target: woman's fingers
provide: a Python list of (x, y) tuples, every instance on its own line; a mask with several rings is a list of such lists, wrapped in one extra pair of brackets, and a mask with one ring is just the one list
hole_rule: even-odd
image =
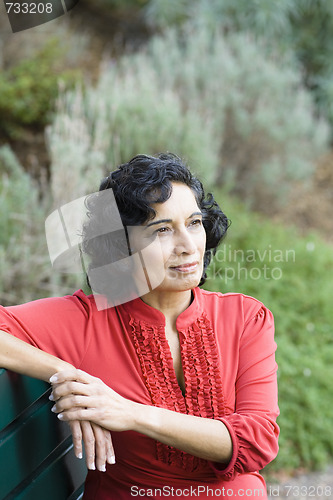
[(88, 469), (93, 470), (106, 471), (106, 463), (113, 464), (115, 463), (115, 455), (110, 432), (94, 423), (76, 420), (69, 423), (71, 429), (74, 449), (74, 452), (77, 458), (82, 458), (83, 454), (82, 441), (83, 441), (85, 450), (86, 462)]
[(115, 456), (111, 438), (110, 432), (93, 423), (91, 423), (95, 438), (95, 448), (96, 466), (98, 470), (102, 471), (106, 471), (106, 462), (113, 464), (115, 463)]
[(87, 468), (94, 471), (97, 467), (98, 471), (106, 472), (106, 463), (113, 464), (115, 463), (115, 455), (110, 432), (96, 424), (86, 421), (75, 421), (70, 423), (73, 437), (73, 441), (75, 453), (79, 458), (82, 458), (82, 440), (84, 444)]
[(107, 459), (106, 454), (106, 447), (105, 436), (102, 428), (92, 423), (91, 424), (94, 435), (95, 443), (95, 461), (97, 469), (101, 471), (106, 471), (106, 463)]
[(73, 444), (75, 456), (80, 459), (81, 459), (83, 455), (82, 444), (82, 436), (81, 425), (79, 421), (71, 421), (70, 420), (69, 425), (71, 429)]
[(49, 379), (52, 384), (52, 393), (50, 399), (56, 401), (70, 394), (84, 395), (88, 396), (100, 394), (105, 392), (106, 388), (105, 384), (98, 378), (92, 376), (80, 370), (69, 370), (67, 371), (59, 372)]
[(93, 381), (98, 379), (81, 370), (77, 369), (72, 369), (74, 370), (64, 370), (60, 372), (54, 374), (49, 380), (50, 384), (55, 384), (62, 383), (66, 381), (77, 381), (83, 383), (89, 383)]
[(112, 441), (111, 434), (108, 430), (104, 429), (103, 428), (104, 435), (105, 433), (106, 448), (107, 462), (112, 465), (113, 463), (114, 465), (116, 461), (115, 458), (115, 453)]
[(80, 422), (82, 433), (82, 437), (84, 445), (86, 458), (86, 465), (89, 470), (96, 470), (95, 459), (95, 436), (90, 422), (82, 421)]
[(80, 370), (67, 370), (69, 371), (60, 372), (51, 377), (50, 382), (55, 380), (50, 398), (55, 402), (52, 411), (58, 414), (59, 419), (65, 421), (88, 421), (93, 422), (105, 429), (119, 431), (130, 430), (133, 424), (135, 411), (132, 410), (135, 403), (125, 398), (106, 385), (103, 381)]
[(57, 416), (59, 420), (68, 422), (77, 420), (82, 421), (95, 421), (96, 417), (94, 409), (85, 408), (71, 407), (68, 410), (58, 409), (54, 406), (51, 410), (55, 413), (59, 413)]
[(68, 396), (62, 397), (56, 401), (53, 407), (52, 406), (52, 411), (56, 413), (60, 413), (60, 412), (75, 408), (83, 408), (94, 407), (94, 403), (95, 399), (94, 397), (90, 397), (79, 395), (70, 395)]
[(50, 382), (53, 386), (50, 398), (55, 403), (52, 409), (55, 413), (59, 413), (58, 418), (65, 421), (69, 421), (72, 432), (73, 438), (74, 451), (77, 457), (82, 457), (82, 440), (84, 445), (87, 465), (88, 469), (93, 470), (97, 469), (101, 471), (106, 471), (106, 463), (115, 464), (115, 455), (110, 432), (92, 421), (100, 414), (96, 407), (102, 406), (96, 402), (97, 394), (105, 394), (106, 389), (110, 391), (101, 380), (88, 374), (83, 371), (74, 369), (56, 373), (50, 378)]
[(52, 393), (51, 400), (56, 401), (65, 396), (71, 394), (79, 394), (88, 396), (95, 393), (94, 392), (91, 384), (87, 384), (80, 382), (75, 382), (71, 381), (69, 382), (64, 382), (54, 385), (52, 389)]

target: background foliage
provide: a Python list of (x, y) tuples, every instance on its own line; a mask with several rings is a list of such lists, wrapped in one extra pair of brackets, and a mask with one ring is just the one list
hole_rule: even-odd
[(27, 126), (42, 127), (50, 120), (49, 114), (58, 92), (58, 83), (60, 78), (63, 85), (68, 87), (73, 86), (80, 76), (78, 70), (64, 68), (64, 59), (62, 55), (62, 48), (58, 38), (49, 40), (37, 53), (30, 57), (22, 60), (15, 65), (0, 73), (0, 131), (10, 136), (19, 137), (22, 128)]
[[(180, 33), (171, 28), (161, 37), (154, 37), (145, 49), (133, 55), (123, 56), (119, 61), (105, 62), (96, 85), (63, 94), (59, 98), (55, 120), (49, 128), (49, 141), (51, 150), (53, 174), (69, 176), (68, 165), (74, 155), (88, 165), (94, 159), (94, 165), (118, 165), (138, 152), (149, 151), (154, 153), (172, 148), (190, 161), (207, 182), (228, 185), (231, 191), (248, 200), (250, 205), (268, 211), (287, 200), (295, 180), (307, 180), (314, 170), (314, 159), (327, 148), (328, 128), (326, 122), (316, 116), (311, 95), (302, 85), (300, 72), (287, 57), (269, 56), (264, 47), (247, 34), (224, 35), (218, 31), (213, 33), (204, 26), (196, 28), (188, 27)], [(84, 177), (89, 186), (89, 173)], [(78, 138), (73, 140), (71, 131)]]
[(74, 287), (82, 289), (85, 285), (83, 275), (63, 275), (53, 272), (50, 262), (45, 235), (44, 224), (46, 217), (51, 211), (51, 200), (49, 187), (44, 185), (42, 191), (35, 181), (27, 174), (19, 163), (15, 155), (8, 146), (1, 146), (0, 151), (0, 209), (1, 213), (0, 224), (0, 301), (1, 305), (11, 305), (26, 302), (37, 298), (68, 293), (72, 293)]
[[(204, 24), (212, 29), (219, 25), (226, 32), (249, 32), (258, 39), (262, 39), (267, 47), (277, 49), (282, 53), (289, 52), (302, 66), (304, 83), (312, 92), (319, 112), (324, 114), (333, 127), (333, 78), (333, 4), (324, 0), (280, 0), (276, 2), (268, 0), (258, 0), (254, 2), (226, 0), (150, 0), (145, 8), (147, 20), (155, 28), (164, 29), (173, 24), (180, 25), (188, 21), (195, 24)], [(333, 134), (331, 129), (331, 138)]]
[(29, 300), (43, 293), (43, 282), (48, 281), (50, 277), (50, 267), (48, 263), (46, 244), (43, 229), (45, 211), (40, 203), (38, 189), (28, 174), (24, 172), (10, 148), (4, 145), (0, 150), (0, 206), (1, 210), (0, 227), (0, 292), (1, 304), (8, 305), (19, 302)]

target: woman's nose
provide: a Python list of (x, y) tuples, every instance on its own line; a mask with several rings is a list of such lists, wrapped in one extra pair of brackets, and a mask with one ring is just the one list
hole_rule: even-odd
[(196, 246), (192, 238), (185, 229), (184, 231), (180, 231), (177, 235), (175, 235), (176, 239), (175, 244), (175, 251), (177, 255), (179, 255), (183, 253), (191, 254), (195, 253), (196, 249)]

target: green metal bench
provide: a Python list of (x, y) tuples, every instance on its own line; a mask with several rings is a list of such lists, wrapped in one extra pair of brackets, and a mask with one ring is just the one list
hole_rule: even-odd
[(50, 410), (52, 404), (48, 399), (51, 389), (47, 383), (8, 371), (0, 369), (0, 500), (80, 500), (83, 495), (83, 485), (87, 470), (83, 460), (78, 460), (74, 455), (71, 435), (68, 425), (60, 422)]

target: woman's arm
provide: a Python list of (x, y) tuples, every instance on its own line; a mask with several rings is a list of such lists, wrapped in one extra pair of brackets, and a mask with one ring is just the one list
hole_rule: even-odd
[(141, 405), (137, 405), (134, 414), (134, 430), (144, 434), (163, 443), (181, 450), (198, 457), (215, 462), (228, 463), (232, 455), (232, 442), (228, 429), (221, 421), (179, 413), (169, 410), (157, 407)]
[(72, 365), (54, 356), (42, 351), (36, 347), (32, 346), (10, 334), (0, 330), (0, 367), (4, 368), (35, 378), (46, 381), (55, 373), (60, 370), (72, 369)]
[(223, 422), (206, 418), (183, 414), (157, 407), (140, 404), (124, 398), (114, 391), (100, 380), (80, 370), (72, 370), (55, 374), (50, 380), (53, 385), (53, 398), (56, 403), (52, 410), (59, 413), (58, 418), (65, 421), (78, 420), (88, 420), (110, 430), (118, 431), (133, 430), (144, 434), (165, 444), (175, 447), (198, 457), (217, 462), (227, 463), (232, 455), (232, 442), (229, 432)]
[[(15, 337), (10, 334), (0, 330), (0, 367), (8, 369), (18, 373), (49, 382), (50, 377), (60, 370), (73, 369), (72, 365), (25, 342)], [(72, 431), (74, 450), (75, 454), (78, 458), (82, 458), (82, 439), (85, 447), (87, 467), (94, 470), (96, 465), (99, 470), (105, 471), (105, 461), (111, 464), (115, 462), (114, 452), (110, 434), (109, 432), (95, 424), (91, 425), (90, 422), (84, 422), (72, 421), (70, 425)]]

